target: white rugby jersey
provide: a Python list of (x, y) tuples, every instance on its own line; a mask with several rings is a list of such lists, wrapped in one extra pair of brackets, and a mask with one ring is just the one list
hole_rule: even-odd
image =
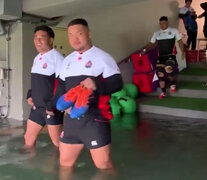
[(153, 43), (154, 43), (159, 40), (173, 39), (174, 37), (177, 41), (181, 39), (182, 39), (182, 37), (180, 33), (179, 33), (177, 29), (169, 27), (167, 29), (163, 30), (160, 29), (160, 30), (154, 33), (152, 37), (150, 42)]
[(35, 73), (44, 75), (49, 76), (50, 76), (55, 73), (57, 78), (58, 74), (59, 76), (61, 65), (62, 67), (62, 62), (64, 58), (59, 52), (54, 49), (51, 50), (47, 52), (42, 55), (40, 53), (35, 57), (31, 71), (31, 73)]
[(182, 39), (182, 37), (180, 33), (179, 33), (177, 29), (168, 27), (167, 29), (163, 30), (160, 29), (160, 30), (154, 33), (152, 37), (150, 42), (153, 43), (158, 42), (159, 54), (160, 55), (168, 55), (173, 53), (173, 50), (175, 46), (175, 40), (177, 40), (178, 41)]
[(194, 9), (191, 7), (187, 7), (185, 6), (179, 9), (179, 14), (183, 14), (184, 15), (189, 12), (194, 12)]
[(34, 103), (36, 107), (46, 107), (47, 105), (51, 100), (53, 96), (54, 91), (55, 75), (56, 77), (59, 75), (61, 66), (64, 58), (59, 52), (54, 49), (53, 49), (43, 54), (44, 55), (39, 54), (35, 57), (31, 71), (31, 93), (28, 93), (28, 97), (32, 97)]
[(109, 77), (115, 74), (120, 74), (120, 71), (114, 59), (107, 53), (99, 48), (92, 46), (90, 49), (82, 53), (75, 51), (67, 56), (64, 60), (61, 70), (60, 74), (60, 78), (63, 80), (68, 77), (84, 76), (88, 76), (97, 77), (101, 74), (103, 78), (105, 78)]

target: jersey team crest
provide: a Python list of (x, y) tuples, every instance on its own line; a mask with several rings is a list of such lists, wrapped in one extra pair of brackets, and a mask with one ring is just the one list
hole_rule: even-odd
[(86, 68), (91, 68), (92, 64), (93, 63), (89, 60), (85, 65)]
[(46, 64), (48, 63), (44, 63), (42, 67), (44, 69), (46, 69), (48, 65)]

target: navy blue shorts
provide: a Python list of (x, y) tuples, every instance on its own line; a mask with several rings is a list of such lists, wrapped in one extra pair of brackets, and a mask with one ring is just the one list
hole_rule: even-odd
[(89, 149), (94, 149), (105, 146), (106, 145), (111, 143), (111, 133), (110, 122), (102, 117), (100, 114), (90, 111), (92, 112), (87, 112), (84, 116), (78, 119), (72, 119), (67, 115), (64, 122), (63, 131), (61, 135), (61, 142), (69, 144), (83, 144)]
[(176, 56), (174, 55), (168, 55), (164, 56), (159, 56), (157, 60), (157, 64), (165, 65), (166, 66), (170, 66), (174, 68), (177, 63), (176, 58)]
[(29, 116), (29, 119), (38, 124), (42, 126), (49, 125), (56, 125), (63, 124), (63, 113), (58, 111), (55, 112), (55, 116), (50, 116), (46, 114), (45, 109), (46, 108), (36, 108), (35, 110), (33, 109), (32, 108)]

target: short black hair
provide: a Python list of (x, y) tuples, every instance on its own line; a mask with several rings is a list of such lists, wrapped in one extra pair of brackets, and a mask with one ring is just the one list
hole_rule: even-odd
[(185, 0), (185, 3), (190, 2), (192, 2), (192, 0)]
[(40, 30), (47, 32), (47, 33), (49, 36), (50, 37), (54, 39), (55, 35), (53, 30), (51, 30), (53, 29), (46, 25), (39, 25), (41, 26), (37, 26), (34, 31), (34, 33), (35, 33)]
[(82, 25), (86, 27), (88, 27), (88, 24), (86, 20), (81, 18), (75, 18), (77, 19), (73, 19), (73, 20), (69, 22), (68, 27), (74, 25), (78, 25), (78, 24)]
[(159, 21), (168, 21), (168, 20), (167, 16), (164, 16), (160, 17)]

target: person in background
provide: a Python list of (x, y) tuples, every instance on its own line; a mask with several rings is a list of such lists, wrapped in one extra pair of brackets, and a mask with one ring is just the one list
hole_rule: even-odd
[(27, 102), (31, 107), (31, 111), (27, 123), (26, 131), (24, 136), (25, 144), (24, 148), (32, 148), (35, 146), (37, 137), (38, 135), (46, 124), (48, 128), (49, 135), (55, 147), (59, 147), (59, 140), (60, 134), (62, 130), (63, 118), (63, 113), (51, 109), (51, 101), (54, 94), (55, 80), (59, 74), (59, 71), (63, 61), (64, 57), (57, 51), (53, 47), (53, 42), (55, 36), (53, 30), (49, 27), (45, 25), (42, 25), (35, 28), (34, 33), (34, 44), (38, 54), (34, 59), (33, 64), (31, 71), (31, 88), (28, 92), (27, 97)]
[(199, 5), (203, 8), (204, 12), (197, 17), (199, 18), (203, 18), (204, 16), (204, 24), (203, 29), (204, 37), (207, 38), (207, 2), (203, 3), (202, 3)]
[[(200, 4), (201, 8), (205, 11), (203, 13), (198, 16), (198, 18), (203, 18), (204, 16), (204, 20), (203, 33), (205, 38), (207, 38), (207, 2), (202, 3)], [(207, 81), (205, 81), (202, 83), (202, 87), (203, 86), (207, 87)], [(207, 44), (206, 46), (206, 51), (207, 49)]]
[(157, 44), (159, 52), (159, 56), (156, 63), (156, 69), (160, 87), (162, 92), (159, 96), (160, 99), (162, 99), (167, 95), (166, 90), (166, 80), (169, 80), (170, 84), (171, 93), (177, 92), (176, 91), (176, 83), (174, 74), (176, 70), (177, 66), (176, 56), (172, 53), (175, 47), (175, 41), (178, 41), (178, 43), (182, 53), (182, 59), (184, 59), (184, 48), (181, 35), (180, 34), (177, 29), (169, 27), (168, 26), (168, 19), (166, 16), (162, 16), (159, 20), (160, 28), (160, 30), (156, 31), (153, 35), (150, 42), (148, 44), (143, 50), (143, 52), (146, 52)]
[(90, 152), (93, 162), (98, 169), (105, 170), (111, 170), (114, 168), (112, 163), (110, 146), (111, 142), (111, 133), (109, 120), (105, 119), (102, 115), (100, 110), (98, 107), (99, 97), (102, 95), (109, 95), (114, 92), (121, 90), (123, 85), (121, 74), (116, 62), (109, 54), (97, 47), (92, 45), (91, 38), (91, 34), (86, 19), (78, 18), (72, 20), (68, 25), (68, 30), (67, 28), (69, 42), (75, 51), (70, 54), (65, 58), (62, 66), (56, 94), (56, 99), (69, 90), (81, 84), (83, 87), (92, 91), (92, 95), (88, 103), (88, 111), (82, 116), (78, 118), (71, 118), (69, 114), (73, 111), (73, 107), (65, 111), (68, 113), (65, 119), (63, 127), (63, 131), (61, 134), (59, 152), (60, 150), (60, 172), (64, 171), (64, 168), (68, 169), (64, 172), (68, 173), (72, 170), (79, 155), (85, 146)]
[(191, 44), (191, 49), (194, 50), (196, 49), (197, 38), (197, 34), (198, 26), (196, 21), (197, 17), (195, 10), (191, 7), (192, 1), (193, 0), (185, 0), (185, 6), (181, 8), (180, 8), (179, 12), (179, 16), (182, 20), (183, 18), (184, 25), (187, 32), (188, 37), (187, 42), (186, 48), (187, 46), (188, 50)]

